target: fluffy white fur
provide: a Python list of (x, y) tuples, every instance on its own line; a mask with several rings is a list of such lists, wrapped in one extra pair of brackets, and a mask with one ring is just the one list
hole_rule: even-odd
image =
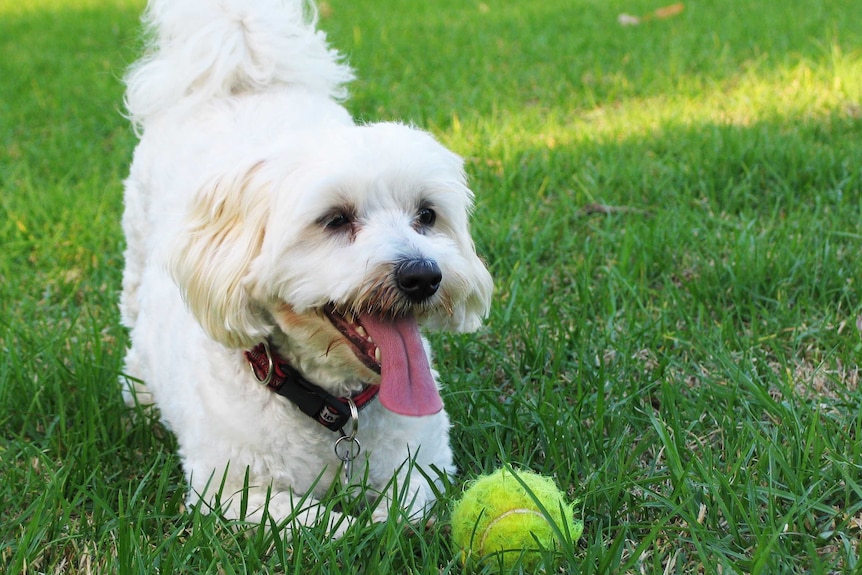
[[(125, 369), (136, 383), (125, 386), (127, 403), (155, 403), (165, 424), (176, 434), (192, 504), (212, 505), (219, 492), (224, 513), (238, 516), (240, 494), (248, 473), (248, 517), (259, 518), (266, 504), (274, 519), (314, 523), (318, 513), (315, 504), (339, 476), (340, 462), (332, 451), (337, 437), (254, 379), (243, 352), (267, 338), (307, 379), (341, 397), (380, 377), (361, 361), (322, 311), (328, 305), (357, 313), (370, 310), (382, 316), (414, 316), (425, 327), (467, 331), (477, 328), (488, 309), (493, 284), (469, 237), (468, 218), (472, 201), (459, 158), (422, 131), (399, 124), (356, 125), (339, 103), (353, 74), (315, 28), (313, 9), (298, 0), (151, 0), (145, 16), (152, 40), (148, 53), (127, 75), (127, 109), (141, 138), (126, 185), (123, 223), (127, 241), (121, 312), (132, 338)], [(419, 517), (433, 500), (433, 490), (424, 477), (454, 473), (445, 411), (422, 417), (397, 415), (376, 402), (360, 413), (361, 456), (355, 473), (366, 474), (372, 491), (385, 489), (395, 475), (403, 496), (397, 500), (409, 517)], [(410, 257), (435, 261), (443, 274), (438, 290), (420, 303), (405, 297), (394, 284), (395, 266)], [(350, 521), (334, 512), (330, 517), (332, 535), (339, 535)], [(375, 520), (385, 520), (390, 506), (381, 502), (374, 511)], [(429, 225), (420, 219), (429, 206), (437, 218)]]

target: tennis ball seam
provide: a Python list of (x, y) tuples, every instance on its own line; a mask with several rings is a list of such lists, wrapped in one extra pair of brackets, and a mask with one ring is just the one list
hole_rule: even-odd
[(516, 508), (507, 511), (494, 518), (485, 528), (479, 543), (479, 554), (483, 555), (484, 553), (486, 540), (495, 525), (504, 519), (512, 515), (517, 514), (534, 515), (546, 520), (544, 515), (537, 510), (521, 508)]

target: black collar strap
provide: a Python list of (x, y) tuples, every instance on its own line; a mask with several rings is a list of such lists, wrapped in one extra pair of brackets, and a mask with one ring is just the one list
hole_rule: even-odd
[(361, 409), (373, 401), (379, 390), (379, 385), (367, 385), (360, 391), (349, 398), (335, 397), (322, 388), (309, 382), (293, 367), (276, 353), (271, 353), (269, 342), (263, 342), (245, 353), (255, 378), (274, 392), (290, 400), (304, 413), (332, 431), (340, 431), (351, 418), (350, 400), (354, 403), (357, 409)]

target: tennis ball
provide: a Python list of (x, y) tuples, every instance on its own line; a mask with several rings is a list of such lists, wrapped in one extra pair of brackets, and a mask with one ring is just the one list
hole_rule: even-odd
[(558, 543), (558, 533), (568, 533), (575, 542), (583, 532), (583, 523), (574, 519), (573, 505), (568, 503), (552, 479), (529, 471), (503, 468), (489, 475), (479, 477), (469, 484), (461, 499), (455, 503), (450, 519), (453, 542), (460, 548), (463, 563), (495, 553), (501, 553), (503, 566), (511, 567), (523, 553), (522, 565), (528, 568), (535, 566), (542, 557), (540, 550), (554, 549)]

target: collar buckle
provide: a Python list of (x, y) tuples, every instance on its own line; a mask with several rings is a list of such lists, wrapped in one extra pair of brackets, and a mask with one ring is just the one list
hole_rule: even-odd
[(258, 382), (291, 401), (304, 413), (325, 427), (333, 431), (340, 431), (351, 419), (356, 426), (357, 412), (373, 401), (379, 391), (379, 385), (366, 385), (358, 393), (346, 398), (335, 397), (322, 388), (308, 381), (292, 366), (283, 358), (271, 351), (270, 341), (266, 340), (244, 353), (253, 375)]

